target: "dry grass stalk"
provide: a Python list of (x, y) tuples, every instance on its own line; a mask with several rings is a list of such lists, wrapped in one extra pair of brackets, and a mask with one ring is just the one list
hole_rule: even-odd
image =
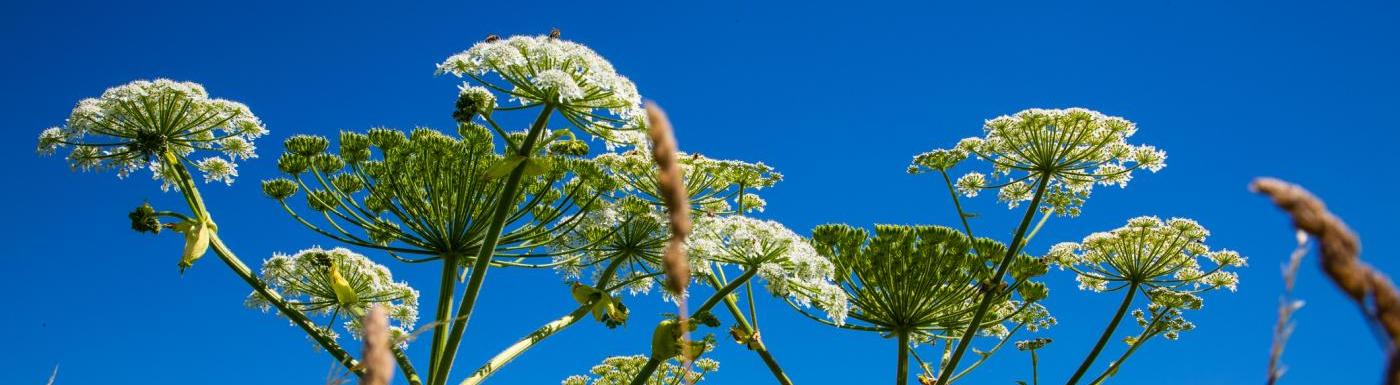
[(1400, 344), (1400, 294), (1390, 279), (1359, 259), (1360, 245), (1358, 237), (1338, 218), (1327, 210), (1323, 202), (1301, 187), (1274, 178), (1259, 178), (1250, 185), (1251, 190), (1270, 197), (1276, 205), (1291, 215), (1295, 227), (1308, 233), (1317, 239), (1322, 268), (1332, 281), (1358, 305), (1365, 314), (1383, 330), (1389, 339), (1388, 358), (1384, 384), (1400, 385), (1400, 355), (1396, 354)]
[(1282, 274), (1286, 288), (1280, 298), (1278, 313), (1278, 319), (1274, 329), (1266, 385), (1275, 385), (1288, 369), (1280, 363), (1288, 340), (1295, 328), (1295, 324), (1292, 320), (1292, 314), (1303, 306), (1304, 302), (1293, 297), (1293, 292), (1299, 267), (1303, 258), (1307, 253), (1308, 234), (1302, 230), (1297, 230), (1296, 235), (1297, 245), (1292, 252), (1288, 261), (1282, 268)]
[(46, 385), (54, 385), (58, 374), (59, 369), (59, 365), (56, 364), (51, 374), (51, 375), (46, 383)]
[(391, 346), (393, 342), (390, 336), (388, 325), (387, 314), (382, 306), (374, 306), (362, 322), (364, 335), (363, 356), (362, 364), (367, 369), (361, 380), (361, 385), (388, 385), (395, 371), (395, 364)]
[[(671, 235), (663, 255), (663, 267), (666, 277), (666, 286), (677, 297), (679, 324), (684, 325), (688, 314), (686, 305), (687, 297), (686, 291), (690, 278), (690, 268), (684, 247), (687, 236), (691, 233), (691, 210), (688, 193), (684, 183), (682, 170), (678, 162), (679, 151), (672, 127), (664, 111), (653, 103), (647, 103), (646, 107), (651, 145), (652, 157), (657, 166), (657, 179), (661, 196), (667, 209)], [(690, 344), (686, 327), (682, 326), (682, 348), (688, 350)], [(689, 352), (683, 351), (682, 357), (690, 357)]]

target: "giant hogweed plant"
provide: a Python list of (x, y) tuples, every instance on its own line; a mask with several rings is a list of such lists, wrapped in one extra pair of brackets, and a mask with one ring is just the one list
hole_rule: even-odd
[[(914, 157), (910, 172), (939, 175), (957, 212), (953, 227), (876, 225), (872, 230), (841, 224), (821, 225), (807, 239), (774, 221), (753, 218), (767, 203), (754, 192), (776, 185), (783, 177), (767, 165), (681, 154), (673, 161), (685, 184), (668, 191), (644, 136), (649, 126), (636, 86), (593, 50), (551, 35), (489, 38), (439, 64), (437, 74), (463, 77), (451, 114), (457, 125), (452, 130), (372, 128), (335, 136), (293, 135), (285, 140), (275, 165), (282, 175), (262, 182), (262, 191), (296, 223), (342, 247), (273, 255), (256, 272), (231, 251), (199, 191), (198, 180), (231, 184), (238, 174), (237, 163), (258, 157), (253, 142), (268, 131), (244, 104), (213, 98), (199, 84), (166, 80), (131, 82), (79, 102), (65, 123), (40, 133), (38, 151), (50, 155), (64, 149), (74, 170), (113, 171), (121, 178), (143, 169), (183, 198), (184, 209), (166, 210), (142, 203), (130, 215), (134, 230), (158, 234), (169, 229), (186, 240), (177, 266), (183, 274), (210, 250), (252, 289), (245, 304), (287, 318), (350, 373), (364, 374), (364, 366), (341, 346), (345, 334), (358, 339), (363, 317), (375, 306), (386, 308), (395, 342), (389, 348), (408, 384), (444, 385), (452, 378), (457, 354), (490, 270), (508, 268), (554, 271), (577, 306), (506, 347), (460, 380), (463, 385), (479, 384), (556, 333), (588, 318), (612, 328), (634, 321), (625, 302), (642, 298), (661, 282), (663, 301), (699, 303), (685, 314), (661, 316), (644, 355), (609, 357), (587, 374), (566, 378), (563, 384), (681, 384), (701, 381), (719, 365), (702, 354), (719, 347), (712, 332), (693, 340), (689, 333), (733, 322), (723, 334), (757, 355), (780, 385), (793, 383), (761, 336), (754, 286), (785, 301), (795, 311), (830, 327), (878, 334), (896, 341), (896, 383), (946, 384), (961, 380), (1021, 332), (1040, 332), (1057, 322), (1040, 303), (1049, 293), (1042, 281), (1053, 266), (1074, 273), (1082, 290), (1124, 293), (1124, 299), (1068, 384), (1084, 379), (1124, 318), (1131, 314), (1143, 332), (1128, 338), (1126, 350), (1090, 383), (1105, 383), (1143, 343), (1158, 336), (1171, 340), (1194, 327), (1183, 315), (1202, 306), (1201, 293), (1237, 285), (1231, 269), (1245, 263), (1237, 253), (1205, 247), (1206, 229), (1189, 220), (1140, 217), (1121, 228), (1088, 236), (1080, 243), (1058, 243), (1042, 256), (1032, 255), (1024, 247), (1053, 216), (1076, 218), (1095, 185), (1126, 186), (1135, 172), (1164, 168), (1165, 154), (1153, 147), (1127, 144), (1137, 128), (1129, 121), (1083, 109), (1029, 110), (985, 122), (984, 135)], [(1013, 210), (1029, 201), (1008, 242), (977, 236), (960, 200), (990, 189)], [(433, 307), (419, 309), (419, 291), (397, 280), (389, 264), (435, 264), (441, 271)], [(430, 335), (426, 370), (420, 372), (402, 349), (420, 333)], [(678, 234), (689, 236), (680, 250), (690, 255), (679, 278), (664, 259)], [(692, 231), (673, 230), (676, 210), (671, 193), (687, 197)], [(1013, 344), (1031, 355), (1031, 382), (1037, 383), (1037, 351), (1051, 341), (1042, 337)], [(990, 164), (990, 174), (973, 170), (954, 180), (949, 174), (966, 163)], [(676, 280), (698, 283), (709, 290), (687, 291)], [(959, 367), (969, 348), (979, 357), (970, 366)], [(418, 322), (428, 308), (431, 321)]]

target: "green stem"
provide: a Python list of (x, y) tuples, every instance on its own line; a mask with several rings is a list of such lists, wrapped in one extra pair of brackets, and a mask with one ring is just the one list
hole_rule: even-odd
[(430, 385), (444, 385), (451, 369), (456, 352), (473, 311), (475, 303), (481, 289), (506, 220), (514, 205), (529, 157), (533, 154), (534, 145), (543, 132), (553, 110), (553, 106), (546, 104), (530, 129), (517, 154), (527, 160), (515, 167), (509, 175), (498, 197), (494, 212), (470, 271), (467, 286), (462, 297), (459, 309), (450, 329), (450, 335), (443, 349), (441, 358), (436, 361), (437, 370), (430, 380)]
[(437, 377), (437, 365), (447, 341), (447, 330), (450, 322), (448, 318), (452, 313), (455, 292), (456, 276), (458, 261), (455, 254), (450, 254), (442, 257), (443, 262), (440, 280), (440, 284), (434, 322), (432, 326), (432, 343), (430, 350), (430, 359), (428, 372), (430, 381)]
[(1092, 365), (1094, 361), (1101, 352), (1111, 337), (1130, 306), (1138, 289), (1138, 283), (1133, 283), (1129, 285), (1129, 289), (1112, 319), (1091, 351), (1075, 372), (1067, 382), (1067, 385), (1073, 385), (1078, 382)]
[[(733, 292), (745, 283), (757, 273), (757, 268), (752, 268), (745, 271), (738, 277), (721, 287), (699, 307), (693, 311), (690, 317), (692, 319), (698, 315), (709, 311), (715, 306), (721, 302)], [(671, 357), (659, 358), (653, 356), (632, 381), (631, 384), (644, 384), (646, 378), (651, 376), (656, 369), (656, 365), (652, 365), (652, 361), (660, 362), (661, 359), (668, 359)], [(719, 282), (714, 276), (710, 276), (711, 282)], [(777, 365), (774, 361), (773, 365)]]
[(321, 333), (317, 326), (302, 312), (290, 306), (279, 294), (272, 290), (259, 279), (252, 272), (223, 242), (216, 233), (211, 238), (211, 247), (220, 258), (241, 278), (281, 313), (302, 329), (330, 355), (349, 370), (357, 374), (363, 374), (364, 370), (360, 366), (358, 361), (332, 339)]
[[(575, 324), (587, 316), (592, 308), (593, 303), (581, 305), (571, 312), (538, 328), (497, 354), (471, 374), (471, 376), (461, 382), (460, 385), (475, 385), (483, 382), (498, 370), (541, 342), (545, 339)], [(595, 288), (604, 292), (609, 292), (606, 288), (615, 276), (617, 269), (628, 259), (624, 258), (617, 258), (606, 267), (601, 274)]]
[(1032, 368), (1032, 385), (1038, 385), (1038, 357), (1035, 349), (1031, 349), (1030, 353)]
[(582, 305), (570, 313), (558, 319), (552, 321), (542, 326), (497, 354), (471, 374), (471, 376), (462, 381), (460, 385), (476, 385), (482, 383), (499, 369), (512, 361), (543, 340), (576, 323), (588, 315), (591, 309), (591, 305)]
[[(751, 350), (760, 356), (766, 366), (774, 376), (777, 382), (783, 385), (793, 385), (792, 381), (785, 373), (761, 339), (755, 340)], [(740, 328), (746, 333), (752, 334), (757, 332), (755, 316), (755, 324), (751, 325), (744, 316), (734, 297), (726, 296), (724, 300), (726, 306)], [(721, 286), (717, 278), (712, 276), (708, 276), (709, 281), (712, 286), (719, 287)]]
[(1116, 372), (1121, 365), (1142, 345), (1149, 339), (1155, 335), (1154, 329), (1160, 322), (1163, 316), (1167, 314), (1165, 310), (1156, 316), (1149, 323), (1139, 335), (1135, 343), (1116, 360), (1110, 366), (1110, 367), (1092, 381), (1091, 384), (1096, 385), (1100, 384)]
[(746, 270), (738, 277), (731, 281), (727, 284), (717, 289), (716, 293), (707, 299), (702, 305), (692, 312), (692, 318), (702, 313), (709, 311), (745, 283), (757, 273), (758, 268), (752, 268)]
[[(363, 374), (363, 369), (359, 367), (359, 362), (332, 339), (322, 333), (304, 313), (292, 307), (279, 294), (272, 290), (254, 274), (252, 270), (233, 253), (216, 233), (210, 236), (210, 244), (216, 255), (237, 275), (280, 312), (303, 330), (337, 361), (356, 374)], [(182, 194), (198, 219), (212, 222), (211, 217), (193, 181), (193, 177), (176, 155), (168, 150), (160, 154), (166, 167), (172, 167), (176, 171)]]
[(636, 375), (628, 385), (646, 385), (648, 377), (657, 369), (662, 360), (652, 356), (640, 369), (637, 376)]
[[(1044, 175), (1039, 182), (1034, 196), (1014, 234), (1012, 242), (1007, 246), (1007, 252), (999, 263), (991, 282), (986, 286), (988, 291), (1000, 286), (1009, 267), (1015, 256), (1020, 250), (1028, 227), (1039, 207), (1050, 180), (1049, 175)], [(998, 297), (989, 293), (984, 293), (971, 321), (961, 337), (955, 351), (943, 372), (948, 374), (955, 373), (960, 360), (970, 346), (972, 339), (981, 327), (981, 323), (985, 317), (994, 299)], [(943, 375), (937, 380), (936, 385), (945, 385), (949, 383), (950, 375)]]
[(421, 385), (422, 381), (411, 362), (402, 349), (395, 345), (390, 349), (406, 379), (410, 385)]
[(898, 336), (897, 369), (896, 385), (907, 385), (908, 381), (909, 345), (909, 332), (896, 332)]

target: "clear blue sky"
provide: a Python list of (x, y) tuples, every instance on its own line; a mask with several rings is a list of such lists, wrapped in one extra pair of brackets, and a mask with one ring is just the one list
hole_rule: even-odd
[[(36, 133), (63, 120), (75, 101), (132, 79), (162, 77), (201, 82), (216, 96), (245, 101), (273, 132), (258, 143), (263, 157), (243, 164), (236, 185), (203, 188), (226, 238), (250, 264), (274, 253), (333, 243), (301, 228), (261, 195), (256, 181), (273, 175), (281, 139), (296, 133), (330, 133), (379, 125), (448, 127), (457, 80), (432, 76), (434, 64), (489, 34), (541, 34), (553, 27), (601, 52), (673, 116), (683, 148), (716, 157), (768, 162), (788, 178), (766, 193), (771, 217), (803, 233), (826, 222), (952, 223), (945, 191), (932, 178), (908, 176), (903, 170), (913, 154), (977, 134), (982, 120), (1030, 107), (1084, 106), (1131, 119), (1142, 128), (1135, 139), (1169, 151), (1167, 169), (1135, 179), (1127, 190), (1100, 189), (1077, 220), (1051, 222), (1030, 248), (1037, 251), (1143, 214), (1194, 217), (1214, 232), (1210, 245), (1237, 249), (1252, 259), (1237, 292), (1207, 295), (1206, 309), (1189, 315), (1200, 327), (1175, 342), (1153, 341), (1119, 373), (1117, 384), (1234, 384), (1262, 382), (1280, 282), (1278, 266), (1291, 248), (1291, 232), (1283, 216), (1244, 188), (1254, 175), (1275, 175), (1302, 183), (1323, 197), (1363, 235), (1366, 257), (1389, 272), (1400, 272), (1394, 168), (1400, 81), (1400, 6), (1390, 1), (1321, 2), (1113, 1), (1053, 5), (1001, 2), (934, 6), (862, 2), (773, 4), (714, 2), (696, 6), (532, 2), (524, 6), (407, 3), (189, 2), (128, 4), (38, 1), (0, 4), (0, 155), (9, 185), (0, 190), (7, 203), (0, 287), (9, 301), (1, 316), (0, 384), (42, 384), (55, 363), (63, 365), (57, 383), (232, 384), (321, 384), (331, 363), (287, 322), (242, 307), (246, 286), (213, 259), (180, 276), (175, 268), (181, 240), (129, 232), (124, 214), (144, 199), (173, 208), (180, 200), (144, 177), (119, 182), (112, 174), (71, 174), (62, 160), (34, 155)], [(1382, 354), (1353, 307), (1319, 275), (1310, 256), (1298, 288), (1307, 301), (1286, 359), (1290, 384), (1376, 383)], [(769, 300), (761, 304), (764, 339), (799, 384), (884, 383), (891, 377), (894, 343), (872, 335), (824, 328)], [(459, 361), (471, 367), (529, 330), (572, 309), (564, 284), (550, 271), (502, 271), (491, 275)], [(671, 309), (654, 296), (629, 300), (635, 323), (611, 332), (588, 320), (530, 353), (492, 379), (496, 384), (553, 384), (609, 355), (644, 353), (656, 313)], [(1042, 382), (1064, 381), (1105, 322), (1118, 298), (1076, 291), (1071, 275), (1052, 271), (1049, 307), (1062, 323), (1048, 334), (1057, 341), (1043, 352)], [(754, 355), (726, 342), (714, 356), (723, 363), (714, 384), (768, 383), (768, 375)], [(969, 384), (1008, 384), (1027, 373), (1027, 356), (1008, 349), (970, 379)], [(982, 234), (1009, 234), (1016, 215), (981, 197), (973, 206)], [(432, 265), (394, 266), (396, 273), (432, 296)]]

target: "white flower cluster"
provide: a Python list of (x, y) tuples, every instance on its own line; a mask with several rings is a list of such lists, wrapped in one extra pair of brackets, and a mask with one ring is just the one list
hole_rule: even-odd
[[(1151, 215), (1130, 219), (1125, 226), (1106, 232), (1098, 232), (1085, 237), (1081, 243), (1066, 242), (1052, 246), (1046, 256), (1051, 262), (1075, 272), (1081, 289), (1093, 291), (1112, 290), (1127, 284), (1137, 284), (1148, 290), (1162, 290), (1191, 294), (1221, 288), (1235, 291), (1238, 280), (1237, 274), (1225, 269), (1245, 265), (1246, 259), (1232, 250), (1211, 250), (1203, 242), (1210, 232), (1191, 219), (1175, 218), (1165, 221)], [(1213, 266), (1207, 271), (1202, 270), (1201, 259), (1209, 260)], [(1153, 296), (1154, 300), (1168, 297), (1164, 294)]]
[(237, 176), (235, 161), (256, 158), (253, 140), (267, 133), (262, 123), (244, 104), (222, 99), (211, 99), (203, 87), (196, 83), (158, 79), (153, 81), (140, 80), (109, 89), (99, 97), (84, 99), (77, 104), (64, 126), (46, 129), (39, 135), (38, 152), (49, 155), (64, 147), (73, 147), (67, 158), (74, 169), (91, 170), (115, 170), (121, 178), (141, 168), (151, 168), (155, 179), (164, 179), (169, 186), (175, 173), (160, 166), (162, 156), (168, 153), (186, 160), (194, 151), (217, 151), (228, 159), (213, 156), (194, 162), (207, 182), (218, 181), (229, 183)]
[[(755, 193), (782, 181), (782, 175), (763, 162), (751, 163), (741, 161), (714, 159), (698, 154), (680, 153), (678, 157), (691, 202), (697, 211), (714, 214), (734, 212), (736, 204), (742, 204), (745, 212), (762, 212), (767, 202)], [(633, 150), (620, 153), (605, 153), (594, 158), (626, 191), (653, 202), (661, 202), (659, 186), (655, 177), (655, 164), (648, 152)], [(741, 203), (736, 198), (740, 185), (745, 189)]]
[(1063, 216), (1076, 216), (1095, 184), (1125, 187), (1137, 168), (1156, 172), (1165, 166), (1166, 153), (1148, 145), (1130, 145), (1125, 141), (1136, 132), (1136, 126), (1128, 120), (1081, 108), (1063, 109), (1028, 109), (1011, 116), (1003, 116), (984, 122), (984, 136), (962, 139), (954, 149), (937, 150), (917, 156), (910, 170), (917, 173), (927, 169), (946, 170), (968, 157), (984, 160), (992, 164), (992, 173), (970, 172), (957, 179), (955, 188), (965, 196), (974, 197), (983, 189), (999, 189), (998, 199), (1013, 209), (1024, 201), (1032, 200), (1040, 181), (1046, 180), (1042, 207)]
[(800, 305), (809, 306), (813, 304), (824, 311), (837, 324), (844, 324), (848, 309), (845, 291), (833, 282), (834, 267), (830, 261), (822, 256), (803, 238), (779, 223), (736, 215), (732, 216), (703, 217), (696, 221), (693, 234), (688, 238), (687, 247), (690, 258), (740, 266), (744, 269), (757, 269), (756, 275), (766, 281), (768, 290), (776, 296), (787, 296)]
[[(419, 292), (403, 282), (395, 282), (388, 268), (345, 248), (325, 249), (314, 247), (289, 256), (280, 254), (265, 260), (261, 268), (262, 279), (274, 290), (280, 293), (292, 306), (309, 314), (329, 315), (347, 320), (344, 325), (354, 336), (359, 336), (359, 318), (377, 303), (387, 308), (389, 318), (398, 324), (391, 326), (391, 334), (405, 336), (417, 321)], [(267, 311), (272, 307), (258, 292), (252, 292), (247, 299), (247, 306)]]
[[(634, 356), (617, 356), (606, 358), (601, 364), (593, 366), (590, 370), (590, 375), (577, 375), (571, 376), (562, 381), (560, 385), (627, 385), (631, 382), (648, 360), (648, 356), (636, 355)], [(657, 385), (694, 384), (703, 381), (706, 374), (718, 371), (719, 363), (713, 359), (701, 358), (693, 362), (693, 366), (683, 366), (674, 364), (670, 361), (662, 362), (654, 375), (646, 380), (645, 385)]]
[[(610, 142), (640, 145), (646, 142), (640, 126), (644, 116), (641, 106), (641, 98), (633, 82), (618, 74), (611, 63), (584, 45), (550, 36), (513, 36), (505, 39), (489, 39), (448, 58), (437, 66), (437, 73), (469, 77), (485, 86), (508, 95), (510, 99), (525, 104), (547, 104), (554, 107), (575, 125)], [(506, 82), (508, 86), (493, 84), (486, 79), (487, 74), (494, 74)], [(605, 111), (612, 116), (598, 115), (597, 110)]]
[[(555, 269), (561, 273), (566, 280), (579, 280), (588, 272), (590, 281), (599, 282), (604, 271), (608, 270), (607, 266), (616, 262), (620, 264), (614, 268), (612, 280), (606, 286), (627, 282), (626, 288), (632, 294), (645, 294), (655, 286), (656, 279), (642, 279), (652, 272), (660, 271), (661, 251), (670, 235), (665, 216), (654, 205), (637, 198), (629, 196), (613, 202), (608, 202), (598, 209), (574, 214), (580, 217), (565, 220), (576, 225), (556, 239), (556, 249), (573, 251), (554, 257)], [(704, 260), (690, 259), (692, 272), (700, 275), (706, 267)]]

